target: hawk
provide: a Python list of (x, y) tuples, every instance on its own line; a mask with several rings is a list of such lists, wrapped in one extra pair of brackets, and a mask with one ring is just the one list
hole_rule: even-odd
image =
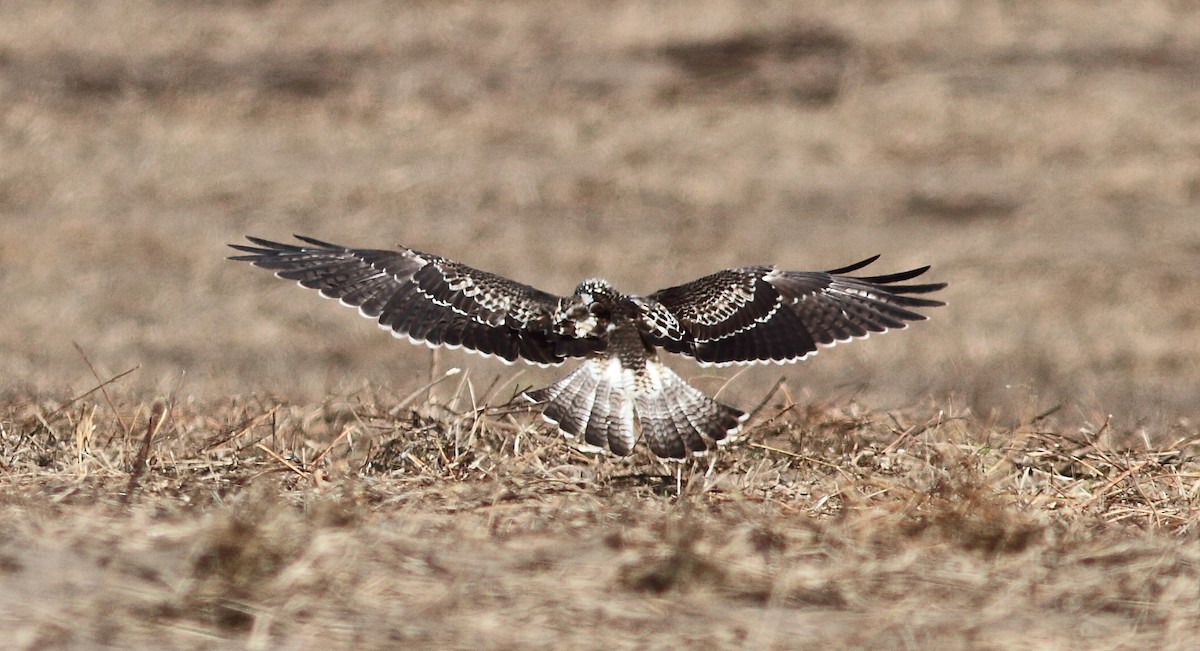
[(784, 271), (773, 266), (751, 266), (728, 269), (644, 296), (622, 294), (604, 279), (583, 280), (570, 296), (559, 296), (431, 254), (405, 248), (386, 250), (350, 248), (296, 235), (301, 244), (281, 243), (247, 236), (252, 245), (229, 245), (243, 253), (229, 259), (249, 262), (353, 308), (396, 336), (434, 347), (461, 348), (512, 363), (518, 360), (551, 367), (576, 357), (584, 360), (572, 373), (550, 385), (522, 394), (543, 407), (543, 416), (568, 436), (621, 456), (632, 454), (640, 433), (654, 454), (667, 459), (702, 453), (738, 434), (748, 414), (705, 396), (659, 360), (658, 350), (690, 356), (703, 366), (803, 361), (822, 347), (905, 326), (927, 317), (914, 310), (945, 304), (922, 296), (946, 287), (945, 283), (908, 284), (928, 270), (929, 266), (879, 276), (849, 276), (877, 260), (878, 256), (825, 272)]

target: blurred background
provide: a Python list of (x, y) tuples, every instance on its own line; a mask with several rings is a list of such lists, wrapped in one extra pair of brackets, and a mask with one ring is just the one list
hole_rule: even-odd
[[(764, 262), (801, 270), (832, 268), (881, 252), (878, 274), (931, 263), (930, 280), (949, 282), (948, 305), (907, 331), (831, 349), (800, 365), (711, 372), (683, 363), (677, 367), (710, 393), (732, 378), (724, 396), (749, 408), (783, 375), (796, 399), (824, 404), (855, 400), (874, 410), (928, 405), (1007, 424), (1059, 407), (1054, 418), (1088, 427), (1112, 414), (1114, 426), (1160, 438), (1195, 424), (1200, 387), (1200, 12), (1181, 2), (768, 2), (400, 3), (380, 1), (131, 1), (2, 3), (0, 16), (0, 390), (16, 395), (67, 397), (97, 384), (76, 344), (104, 376), (141, 366), (117, 385), (125, 393), (212, 397), (243, 392), (314, 401), (363, 389), (406, 395), (430, 378), (431, 352), (393, 339), (353, 312), (225, 256), (246, 233), (281, 240), (296, 232), (355, 246), (410, 245), (564, 294), (586, 276), (604, 276), (628, 293), (645, 293), (729, 266)], [(478, 388), (498, 377), (510, 387), (548, 381), (563, 371), (525, 370), (446, 351), (435, 364), (468, 367)]]

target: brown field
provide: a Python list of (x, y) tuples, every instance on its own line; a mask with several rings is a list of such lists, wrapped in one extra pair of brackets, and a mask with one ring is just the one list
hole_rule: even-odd
[[(448, 3), (135, 1), (0, 3), (0, 637), (5, 648), (916, 649), (1197, 649), (1200, 632), (1200, 13), (1183, 2), (728, 2)], [(410, 245), (566, 294), (582, 277), (603, 275), (628, 292), (645, 293), (727, 266), (768, 262), (796, 269), (830, 268), (882, 252), (881, 273), (931, 263), (949, 304), (909, 330), (835, 348), (797, 366), (714, 372), (677, 364), (698, 386), (746, 409), (762, 404), (741, 442), (686, 464), (589, 456), (574, 449), (510, 397), (557, 375), (399, 343), (347, 310), (225, 257), (245, 233), (280, 239), (294, 232), (361, 246)]]

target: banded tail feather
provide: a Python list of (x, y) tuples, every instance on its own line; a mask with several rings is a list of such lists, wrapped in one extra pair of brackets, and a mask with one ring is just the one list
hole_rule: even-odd
[(655, 456), (666, 458), (680, 458), (703, 454), (715, 444), (726, 442), (739, 432), (748, 415), (741, 411), (713, 400), (689, 384), (671, 369), (655, 360), (648, 360), (642, 368), (625, 368), (617, 357), (584, 361), (573, 373), (546, 387), (525, 392), (525, 398), (542, 405), (542, 416), (571, 438), (581, 438), (587, 445), (623, 456), (631, 455), (640, 433)]

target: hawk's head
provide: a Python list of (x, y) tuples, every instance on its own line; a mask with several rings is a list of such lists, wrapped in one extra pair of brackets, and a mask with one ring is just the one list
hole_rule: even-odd
[(578, 300), (584, 305), (590, 307), (605, 305), (610, 310), (622, 297), (608, 281), (598, 278), (594, 278), (582, 281), (575, 289), (573, 298)]
[(554, 331), (560, 334), (582, 338), (602, 335), (608, 328), (614, 309), (622, 297), (608, 282), (602, 279), (589, 279), (582, 282), (577, 286), (573, 295), (562, 300), (554, 316)]

